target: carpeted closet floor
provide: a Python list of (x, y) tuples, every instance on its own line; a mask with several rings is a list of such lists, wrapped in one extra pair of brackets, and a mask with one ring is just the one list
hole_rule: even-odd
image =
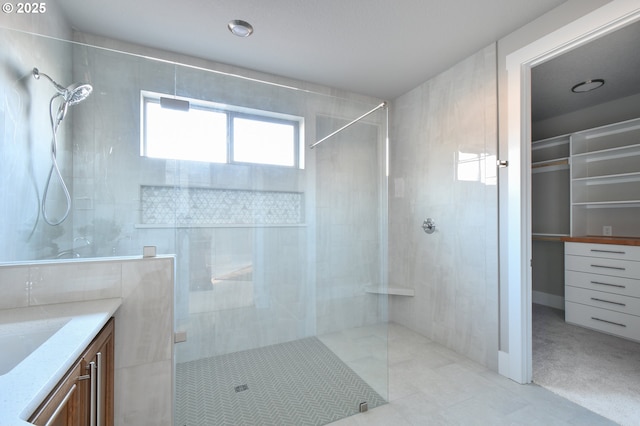
[(564, 311), (540, 305), (533, 304), (533, 315), (533, 378), (534, 382), (565, 398), (623, 425), (638, 425), (640, 421), (640, 344), (584, 328), (564, 323)]

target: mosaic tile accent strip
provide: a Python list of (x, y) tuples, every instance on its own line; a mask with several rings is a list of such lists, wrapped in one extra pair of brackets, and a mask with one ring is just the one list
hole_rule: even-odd
[(212, 425), (247, 426), (263, 425), (294, 426), (317, 426), (326, 424), (357, 413), (360, 403), (367, 402), (370, 409), (387, 402), (379, 395), (320, 341), (315, 336), (296, 341), (183, 363), (176, 364), (176, 426), (208, 426)]
[(257, 191), (204, 188), (185, 188), (161, 186), (141, 186), (141, 200), (142, 224), (161, 225), (174, 224), (184, 226), (231, 225), (291, 225), (304, 223), (303, 204), (303, 193), (295, 192)]

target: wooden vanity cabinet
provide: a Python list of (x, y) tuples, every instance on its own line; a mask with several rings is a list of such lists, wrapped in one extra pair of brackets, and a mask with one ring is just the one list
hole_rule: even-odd
[(83, 354), (72, 367), (36, 411), (29, 421), (35, 425), (60, 426), (114, 426), (114, 321), (112, 317), (98, 335), (87, 348)]
[(79, 362), (72, 367), (30, 419), (29, 422), (36, 425), (59, 426), (84, 426), (85, 424), (80, 421), (81, 419), (79, 412), (81, 401), (79, 386), (80, 381), (79, 378), (82, 374), (81, 366)]

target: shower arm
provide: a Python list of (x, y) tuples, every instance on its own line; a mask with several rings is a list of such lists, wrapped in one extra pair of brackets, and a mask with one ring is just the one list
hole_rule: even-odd
[(309, 146), (310, 149), (314, 149), (318, 145), (349, 127), (371, 114), (376, 111), (387, 106), (387, 102), (382, 102), (381, 104), (357, 118), (335, 131), (333, 132)]
[(39, 71), (37, 67), (32, 70), (32, 73), (35, 79), (39, 79), (42, 75), (43, 76), (50, 81), (60, 95), (64, 95), (64, 93), (68, 90), (62, 86), (55, 81), (48, 75)]

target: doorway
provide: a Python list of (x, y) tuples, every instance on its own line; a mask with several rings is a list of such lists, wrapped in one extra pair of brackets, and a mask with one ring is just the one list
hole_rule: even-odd
[(531, 202), (531, 121), (530, 117), (531, 99), (531, 69), (536, 66), (604, 35), (612, 32), (640, 19), (640, 9), (630, 1), (615, 0), (593, 12), (507, 56), (508, 88), (507, 102), (508, 110), (508, 165), (504, 182), (507, 187), (506, 214), (507, 220), (501, 222), (501, 233), (507, 236), (500, 249), (502, 262), (506, 264), (501, 270), (501, 286), (506, 286), (508, 294), (503, 300), (502, 314), (508, 327), (506, 334), (508, 344), (500, 350), (500, 373), (520, 383), (530, 383), (532, 379), (532, 247), (530, 237), (532, 233)]
[[(532, 296), (532, 379), (534, 383), (621, 424), (633, 424), (640, 415), (640, 379), (633, 373), (640, 362), (640, 343), (590, 329), (590, 321), (582, 327), (575, 325), (576, 309), (603, 310), (611, 315), (634, 313), (627, 306), (635, 297), (617, 301), (620, 305), (599, 301), (619, 297), (640, 282), (632, 279), (620, 287), (598, 285), (576, 277), (584, 277), (573, 261), (568, 261), (565, 284), (565, 241), (587, 235), (600, 242), (612, 235), (618, 241), (640, 233), (637, 221), (628, 220), (639, 212), (627, 204), (602, 204), (601, 197), (627, 199), (640, 184), (636, 179), (639, 171), (635, 132), (626, 130), (640, 126), (640, 54), (634, 54), (640, 44), (640, 21), (627, 25), (531, 68), (531, 140)], [(631, 181), (625, 191), (617, 193), (613, 181), (622, 175)], [(613, 272), (588, 275), (607, 281)], [(617, 250), (628, 246), (603, 246)], [(587, 91), (580, 83), (590, 84)], [(597, 187), (606, 188), (606, 192), (597, 191)], [(587, 149), (593, 150), (593, 154), (584, 154)], [(565, 313), (565, 297), (569, 304)], [(568, 256), (575, 260), (583, 257)]]

